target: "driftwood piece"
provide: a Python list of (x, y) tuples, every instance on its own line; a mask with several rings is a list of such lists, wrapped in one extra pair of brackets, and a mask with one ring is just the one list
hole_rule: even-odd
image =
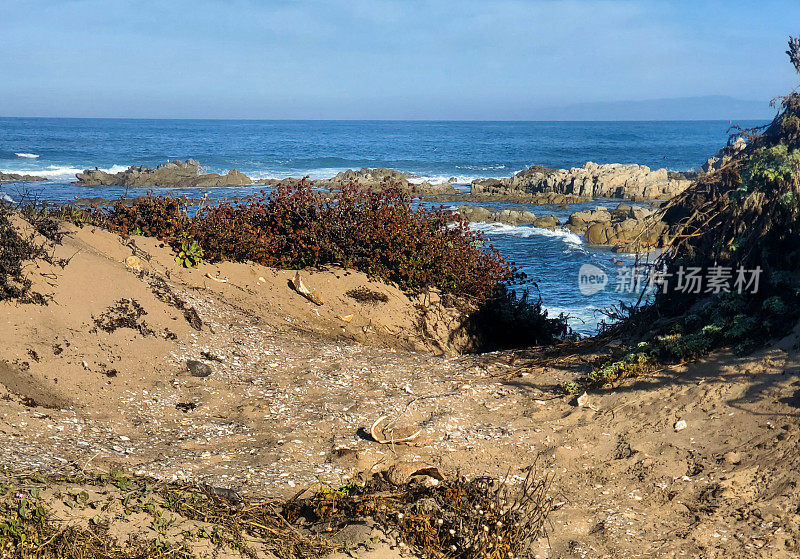
[(324, 299), (305, 285), (302, 280), (299, 272), (299, 270), (291, 281), (292, 287), (301, 295), (315, 304), (320, 306), (324, 304)]

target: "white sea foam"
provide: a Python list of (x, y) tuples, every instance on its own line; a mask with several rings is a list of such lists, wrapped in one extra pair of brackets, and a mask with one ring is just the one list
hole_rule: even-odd
[(243, 171), (247, 176), (255, 180), (270, 179), (274, 179), (279, 180), (287, 178), (302, 178), (307, 176), (312, 180), (320, 180), (329, 179), (341, 172), (348, 170), (348, 168), (317, 168), (319, 169), (303, 170), (274, 171), (272, 170)]
[(14, 204), (15, 202), (8, 194), (4, 193), (0, 193), (0, 201), (2, 201), (10, 204)]
[(28, 153), (15, 153), (16, 156), (21, 158), (30, 159), (36, 159), (40, 157), (38, 154)]
[(466, 165), (462, 166), (456, 165), (455, 167), (459, 169), (463, 169), (481, 171), (485, 171), (502, 170), (506, 169), (506, 166), (502, 164), (497, 165), (483, 166), (478, 166)]
[[(50, 165), (40, 168), (29, 168), (11, 169), (0, 169), (0, 172), (22, 174), (26, 174), (44, 177), (51, 179), (74, 179), (77, 173), (81, 173), (86, 169), (69, 166)], [(112, 174), (126, 170), (129, 167), (120, 165), (113, 165), (111, 168), (99, 169)]]
[(555, 317), (562, 313), (569, 316), (569, 325), (576, 331), (584, 335), (595, 334), (600, 321), (604, 318), (598, 307), (591, 305), (569, 307), (545, 304), (544, 307), (547, 310), (550, 317)]
[(409, 183), (416, 184), (427, 182), (431, 184), (441, 184), (449, 181), (450, 178), (456, 178), (455, 184), (469, 184), (473, 181), (485, 177), (481, 175), (420, 175), (418, 176), (413, 176), (408, 179)]
[(560, 238), (565, 242), (574, 245), (582, 245), (583, 243), (579, 235), (565, 229), (557, 229), (553, 230), (523, 225), (512, 225), (494, 222), (475, 222), (470, 224), (471, 228), (490, 235), (500, 234), (526, 238), (534, 236), (539, 236), (555, 238)]

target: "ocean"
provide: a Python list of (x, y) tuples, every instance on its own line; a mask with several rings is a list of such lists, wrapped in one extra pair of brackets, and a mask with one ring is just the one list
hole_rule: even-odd
[[(18, 199), (25, 194), (59, 202), (94, 196), (113, 198), (125, 194), (121, 188), (72, 186), (75, 173), (95, 166), (115, 173), (133, 165), (155, 166), (172, 159), (196, 158), (207, 172), (223, 172), (235, 168), (254, 179), (294, 177), (327, 178), (347, 168), (386, 167), (414, 174), (418, 181), (442, 182), (454, 177), (463, 185), (476, 178), (508, 176), (533, 164), (566, 168), (592, 161), (599, 163), (636, 163), (672, 171), (696, 170), (727, 140), (730, 121), (612, 122), (479, 122), (429, 121), (263, 121), (0, 118), (0, 171), (47, 176), (50, 180), (40, 183), (9, 183), (0, 185), (0, 198)], [(584, 244), (580, 237), (566, 230), (550, 231), (527, 226), (475, 224), (495, 247), (535, 282), (545, 307), (553, 314), (566, 313), (576, 333), (594, 334), (605, 309), (636, 296), (614, 290), (620, 271), (634, 258)], [(587, 297), (578, 290), (578, 270), (586, 263), (594, 264), (609, 275), (609, 287)], [(536, 215), (556, 214), (563, 222), (570, 213), (599, 203), (572, 205), (569, 210), (534, 206), (530, 208)], [(245, 196), (264, 187), (208, 189), (212, 198)], [(198, 189), (178, 189), (169, 193), (199, 195)], [(763, 125), (763, 121), (735, 122), (744, 127)], [(519, 204), (491, 203), (495, 207), (519, 207)], [(614, 207), (619, 201), (606, 201), (598, 204)], [(133, 189), (127, 195), (144, 194)]]

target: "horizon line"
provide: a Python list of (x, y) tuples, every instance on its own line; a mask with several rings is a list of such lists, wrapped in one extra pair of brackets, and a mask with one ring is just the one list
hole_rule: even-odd
[(13, 119), (88, 120), (122, 120), (161, 121), (225, 121), (248, 122), (407, 122), (439, 122), (502, 123), (605, 123), (628, 122), (704, 122), (763, 121), (768, 122), (772, 119), (760, 117), (737, 117), (722, 119), (579, 119), (438, 119), (418, 119), (384, 118), (371, 119), (357, 118), (350, 119), (346, 118), (241, 118), (219, 117), (128, 117), (118, 116), (110, 117), (106, 116), (80, 117), (72, 116), (66, 117), (44, 116), (6, 116), (0, 115), (0, 119), (8, 120)]

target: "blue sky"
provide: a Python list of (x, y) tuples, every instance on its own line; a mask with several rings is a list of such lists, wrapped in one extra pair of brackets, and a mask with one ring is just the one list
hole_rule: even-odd
[[(625, 106), (616, 102), (719, 95), (754, 102), (735, 110), (755, 113), (799, 82), (784, 53), (788, 34), (800, 34), (800, 0), (777, 1), (489, 0), (478, 1), (354, 0), (311, 1), (199, 0), (1, 0), (0, 15), (0, 116), (84, 116), (89, 117), (427, 119), (543, 119), (571, 114), (563, 108), (578, 104), (600, 105), (612, 117), (625, 118)], [(720, 107), (724, 100), (710, 98), (704, 105)], [(733, 119), (763, 114), (731, 114)]]

